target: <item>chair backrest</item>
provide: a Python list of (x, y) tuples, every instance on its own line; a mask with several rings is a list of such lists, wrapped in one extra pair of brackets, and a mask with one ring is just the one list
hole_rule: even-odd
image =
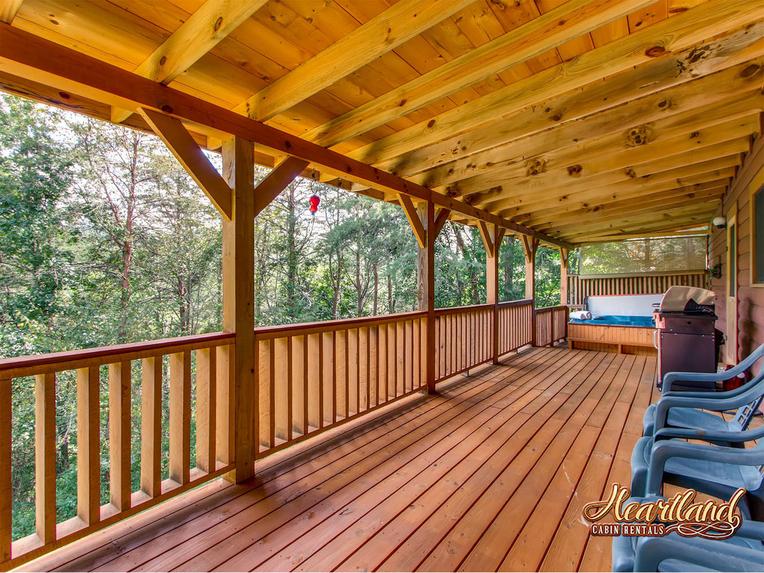
[(764, 397), (760, 395), (752, 401), (739, 408), (736, 412), (734, 417), (729, 424), (731, 430), (740, 431), (745, 431), (748, 427), (755, 414), (761, 404)]

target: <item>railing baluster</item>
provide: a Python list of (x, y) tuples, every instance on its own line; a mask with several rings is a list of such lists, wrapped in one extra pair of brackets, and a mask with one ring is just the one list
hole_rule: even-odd
[(293, 438), (293, 415), (294, 417), (293, 408), (293, 352), (292, 337), (288, 335), (287, 340), (287, 430), (287, 434), (286, 439), (290, 442)]
[(12, 471), (11, 467), (12, 453), (12, 380), (0, 378), (0, 460), (4, 461), (0, 465), (0, 564), (11, 559), (12, 555)]
[(36, 514), (36, 529), (38, 537), (44, 545), (56, 540), (56, 427), (55, 396), (56, 376), (51, 372), (35, 376), (35, 492)]
[(87, 525), (92, 525), (98, 522), (100, 518), (100, 374), (98, 365), (77, 370), (77, 515)]
[(276, 372), (275, 349), (278, 339), (273, 339), (269, 341), (268, 350), (268, 386), (269, 390), (268, 395), (268, 420), (269, 424), (268, 428), (269, 444), (271, 448), (276, 447), (276, 420), (277, 416), (276, 403)]
[(208, 473), (216, 471), (215, 435), (216, 419), (216, 387), (217, 353), (215, 347), (196, 350), (196, 465), (201, 470)]
[(179, 484), (189, 483), (190, 475), (190, 415), (191, 397), (190, 352), (170, 354), (169, 421), (169, 478)]
[(128, 360), (109, 365), (109, 421), (110, 485), (111, 503), (117, 511), (123, 511), (131, 507), (131, 410), (131, 364)]
[(155, 497), (161, 494), (161, 481), (162, 405), (162, 356), (145, 358), (142, 362), (141, 422), (141, 488), (149, 497)]
[(303, 376), (303, 435), (307, 435), (309, 430), (309, 379), (308, 356), (309, 349), (308, 346), (308, 336), (304, 335), (302, 338), (302, 346), (303, 362), (302, 361)]

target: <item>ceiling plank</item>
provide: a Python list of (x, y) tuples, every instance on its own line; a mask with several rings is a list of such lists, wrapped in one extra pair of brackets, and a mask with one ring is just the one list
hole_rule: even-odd
[(216, 208), (228, 221), (232, 220), (233, 214), (233, 203), (232, 190), (205, 155), (179, 120), (159, 112), (149, 109), (142, 108), (138, 111), (156, 134), (164, 143), (188, 173), (205, 193)]
[(475, 0), (401, 0), (390, 7), (263, 89), (238, 106), (235, 111), (246, 114), (255, 119), (263, 121), (274, 117), (394, 49), (398, 46), (465, 8)]
[[(689, 81), (674, 87), (571, 121), (558, 124), (549, 129), (502, 144), (455, 161), (451, 161), (408, 178), (432, 188), (437, 188), (487, 171), (519, 157), (531, 157), (576, 144), (582, 141), (617, 133), (625, 134), (628, 128), (644, 125), (679, 115), (685, 116), (694, 110), (709, 109), (724, 102), (738, 100), (745, 94), (760, 91), (764, 69), (764, 56), (694, 81)], [(496, 131), (506, 132), (507, 125), (496, 126)], [(628, 91), (635, 90), (635, 96), (640, 92), (633, 86), (629, 86)]]
[(4, 0), (0, 4), (0, 21), (10, 24), (12, 23), (22, 5), (24, 0)]
[[(726, 0), (695, 8), (633, 34), (613, 44), (594, 49), (574, 59), (538, 73), (462, 105), (364, 146), (349, 153), (351, 157), (374, 164), (476, 128), (511, 112), (519, 110), (529, 105), (600, 80), (605, 76), (623, 71), (669, 53), (686, 49), (711, 38), (756, 24), (740, 40), (751, 44), (761, 39), (761, 31), (764, 24), (764, 3), (747, 0)], [(699, 60), (713, 59), (717, 53), (712, 43), (707, 51), (703, 51)]]
[[(720, 37), (713, 43), (717, 48), (716, 56), (708, 60), (694, 61), (691, 49), (669, 55), (608, 77), (607, 81), (595, 82), (544, 100), (542, 105), (532, 105), (516, 111), (498, 116), (478, 129), (449, 138), (376, 164), (381, 168), (426, 184), (431, 176), (434, 185), (438, 185), (438, 170), (443, 169), (447, 173), (452, 169), (457, 177), (463, 167), (469, 169), (475, 154), (572, 122), (597, 118), (593, 114), (609, 110), (616, 114), (621, 107), (629, 106), (635, 115), (626, 118), (644, 115), (646, 121), (658, 120), (663, 114), (686, 103), (690, 109), (699, 105), (696, 100), (708, 96), (708, 103), (713, 103), (714, 93), (720, 91), (722, 96), (735, 94), (720, 83), (705, 94), (699, 92), (692, 98), (692, 88), (684, 87), (708, 75), (739, 65), (740, 78), (724, 76), (725, 80), (738, 85), (745, 91), (748, 77), (753, 82), (760, 81), (762, 72), (759, 60), (764, 48), (764, 38), (741, 50), (738, 45), (749, 40), (739, 38), (740, 33)], [(428, 169), (432, 175), (422, 175)], [(665, 92), (672, 87), (678, 91)], [(674, 106), (674, 93), (678, 98)]]
[[(427, 188), (270, 126), (130, 72), (5, 24), (0, 24), (0, 70), (16, 75), (26, 76), (35, 81), (113, 105), (130, 109), (145, 107), (161, 111), (182, 119), (250, 140), (277, 152), (301, 158), (351, 181), (358, 181), (380, 190), (407, 195), (415, 199), (431, 201), (437, 206), (500, 225), (514, 232), (536, 236), (534, 230), (452, 198), (433, 192)], [(538, 238), (551, 244), (566, 246), (565, 242), (539, 234)]]
[(351, 138), (404, 116), (522, 62), (545, 53), (610, 21), (615, 20), (649, 4), (652, 0), (570, 0), (562, 5), (414, 79), (306, 133), (305, 137), (322, 145), (330, 146)]
[[(200, 7), (145, 60), (139, 65), (135, 72), (151, 80), (167, 84), (183, 73), (265, 4), (269, 0), (208, 0)], [(121, 123), (133, 112), (115, 107), (112, 112), (112, 122)]]
[(758, 132), (759, 126), (756, 120), (758, 110), (752, 107), (745, 117), (736, 118), (731, 114), (732, 121), (726, 121), (722, 114), (717, 120), (725, 123), (696, 127), (696, 122), (689, 122), (677, 128), (664, 131), (657, 129), (650, 135), (645, 135), (645, 143), (629, 145), (628, 139), (620, 136), (582, 144), (556, 153), (529, 159), (458, 183), (447, 190), (453, 197), (464, 197), (472, 204), (483, 205), (507, 192), (528, 179), (538, 180), (538, 187), (564, 189), (569, 183), (578, 184), (594, 176), (614, 171), (623, 171), (624, 175), (633, 176), (635, 166), (688, 152), (750, 135)]

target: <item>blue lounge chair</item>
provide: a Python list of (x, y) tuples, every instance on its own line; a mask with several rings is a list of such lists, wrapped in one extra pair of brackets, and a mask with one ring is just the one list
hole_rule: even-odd
[[(741, 406), (731, 421), (727, 422), (716, 415), (698, 409), (714, 409), (704, 406), (671, 408), (664, 426), (722, 431), (738, 431), (746, 429), (761, 402), (764, 391), (764, 370), (750, 381), (736, 389), (723, 392), (672, 392), (672, 386), (679, 381), (723, 382), (730, 380), (747, 371), (760, 359), (764, 356), (764, 344), (762, 344), (744, 360), (728, 371), (713, 374), (673, 372), (665, 375), (662, 388), (663, 396), (675, 395), (699, 400), (699, 404), (709, 400), (716, 400), (734, 397), (762, 383), (761, 393), (750, 402)], [(652, 404), (647, 408), (643, 420), (643, 436), (652, 436), (654, 432), (657, 404)]]
[[(612, 545), (612, 571), (760, 571), (764, 569), (764, 522), (744, 520), (740, 528), (733, 537), (725, 540), (714, 540), (682, 537), (675, 533), (662, 537), (614, 537)], [(628, 501), (650, 501), (633, 498)]]
[(764, 519), (764, 496), (763, 477), (759, 469), (764, 463), (764, 441), (751, 448), (689, 443), (678, 439), (696, 439), (733, 444), (739, 447), (747, 442), (764, 438), (764, 427), (755, 429), (738, 432), (716, 432), (675, 428), (665, 428), (657, 431), (655, 438), (643, 437), (637, 442), (632, 455), (632, 475), (631, 490), (633, 496), (661, 495), (663, 483), (669, 483), (682, 487), (695, 489), (718, 498), (727, 499), (740, 487), (749, 490), (740, 511), (747, 517)]

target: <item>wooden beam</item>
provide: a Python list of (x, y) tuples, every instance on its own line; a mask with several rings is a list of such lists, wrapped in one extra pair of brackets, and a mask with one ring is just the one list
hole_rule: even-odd
[(254, 413), (259, 398), (254, 376), (257, 366), (254, 333), (255, 320), (254, 309), (254, 179), (253, 144), (239, 137), (235, 137), (223, 142), (223, 171), (228, 184), (234, 191), (233, 219), (223, 221), (223, 330), (236, 333), (235, 351), (230, 347), (220, 355), (219, 366), (227, 377), (219, 376), (220, 388), (218, 419), (222, 423), (228, 422), (231, 435), (219, 429), (218, 434), (223, 443), (217, 449), (223, 458), (235, 463), (235, 481), (239, 483), (254, 476), (254, 461), (258, 446), (258, 418)]
[[(500, 144), (456, 160), (439, 164), (421, 173), (412, 174), (417, 168), (430, 166), (430, 157), (417, 163), (417, 157), (403, 157), (399, 174), (411, 175), (411, 180), (435, 188), (486, 172), (498, 165), (505, 164), (513, 158), (541, 155), (588, 140), (614, 134), (625, 134), (629, 128), (647, 125), (681, 114), (686, 117), (692, 110), (711, 109), (724, 102), (739, 100), (744, 93), (752, 94), (760, 89), (764, 58), (756, 58), (737, 66), (645, 96), (639, 90), (642, 78), (634, 76), (635, 83), (619, 93), (611, 88), (605, 93), (592, 94), (593, 100), (610, 105), (631, 96), (635, 98), (625, 103), (549, 127), (549, 117), (538, 117), (537, 110), (524, 110), (523, 118), (517, 117), (518, 128), (510, 129), (512, 120), (490, 125), (474, 134), (466, 134), (459, 142), (465, 147), (473, 138), (495, 136), (492, 142), (503, 140)], [(441, 160), (445, 156), (434, 148), (432, 159), (436, 156)], [(612, 81), (594, 85), (602, 92), (602, 87), (611, 85)], [(548, 104), (548, 109), (553, 110), (566, 103)], [(528, 121), (528, 115), (534, 116), (533, 121)], [(725, 59), (714, 59), (714, 64)], [(588, 103), (592, 101), (588, 97), (583, 100)]]
[(435, 205), (431, 202), (427, 202), (422, 214), (425, 222), (426, 238), (426, 248), (419, 248), (418, 259), (418, 273), (420, 300), (420, 310), (427, 311), (425, 364), (426, 380), (428, 393), (432, 394), (436, 393), (435, 383), (436, 323), (435, 310), (435, 243), (437, 238), (435, 212)]
[(22, 5), (24, 0), (4, 0), (0, 5), (0, 21), (10, 24), (12, 23)]
[(559, 248), (560, 256), (560, 305), (568, 305), (568, 280), (569, 258), (569, 249), (562, 247)]
[(254, 215), (255, 217), (273, 201), (295, 178), (301, 174), (308, 164), (305, 160), (293, 157), (287, 157), (262, 180), (254, 190)]
[(403, 209), (405, 215), (414, 234), (420, 248), (426, 248), (427, 242), (426, 231), (416, 207), (408, 196), (402, 195), (399, 198), (399, 203)]
[[(671, 52), (681, 51), (714, 37), (753, 25), (753, 30), (747, 30), (747, 42), (754, 43), (760, 39), (764, 6), (747, 0), (728, 0), (728, 1), (699, 6), (660, 22), (612, 43), (582, 54), (577, 58), (550, 68), (431, 118), (425, 119), (412, 126), (375, 141), (351, 152), (348, 156), (373, 164), (404, 154), (478, 127), (486, 123), (535, 103), (601, 80), (604, 75), (613, 75)], [(709, 59), (715, 56), (713, 49), (703, 53), (702, 59)]]
[(492, 359), (494, 364), (499, 364), (499, 310), (498, 303), (500, 302), (499, 285), (499, 262), (501, 245), (504, 235), (504, 229), (494, 225), (490, 227), (481, 221), (479, 227), (486, 251), (486, 303), (493, 305), (492, 330)]
[[(265, 4), (268, 0), (207, 0), (166, 40), (145, 60), (144, 60), (134, 72), (151, 80), (168, 84), (187, 70)], [(112, 121), (121, 124), (133, 111), (119, 108), (112, 108)]]
[(180, 121), (166, 114), (145, 108), (140, 108), (139, 111), (149, 125), (160, 138), (188, 173), (205, 193), (210, 200), (223, 217), (230, 220), (232, 216), (232, 191)]
[(448, 220), (451, 213), (450, 209), (442, 208), (438, 210), (434, 225), (436, 235), (442, 231), (443, 227)]
[(264, 121), (292, 107), (399, 46), (403, 43), (463, 9), (476, 0), (450, 0), (446, 1), (416, 0), (401, 0), (282, 77), (259, 91), (236, 109), (252, 118)]
[(325, 146), (330, 146), (349, 139), (411, 113), (513, 66), (552, 50), (562, 44), (648, 4), (651, 0), (622, 0), (610, 2), (599, 0), (571, 0), (458, 57), (336, 118), (309, 131), (304, 137)]
[[(425, 201), (432, 201), (437, 206), (500, 225), (514, 232), (533, 235), (535, 231), (486, 211), (431, 191), (427, 188), (277, 129), (158, 83), (7, 25), (0, 25), (0, 69), (15, 75), (27, 76), (39, 82), (120, 106), (130, 108), (144, 107), (162, 111), (168, 114), (252, 141), (281, 153), (301, 158), (338, 174), (349, 180), (364, 182), (373, 187)], [(540, 239), (551, 244), (561, 244), (558, 239), (539, 235)]]

